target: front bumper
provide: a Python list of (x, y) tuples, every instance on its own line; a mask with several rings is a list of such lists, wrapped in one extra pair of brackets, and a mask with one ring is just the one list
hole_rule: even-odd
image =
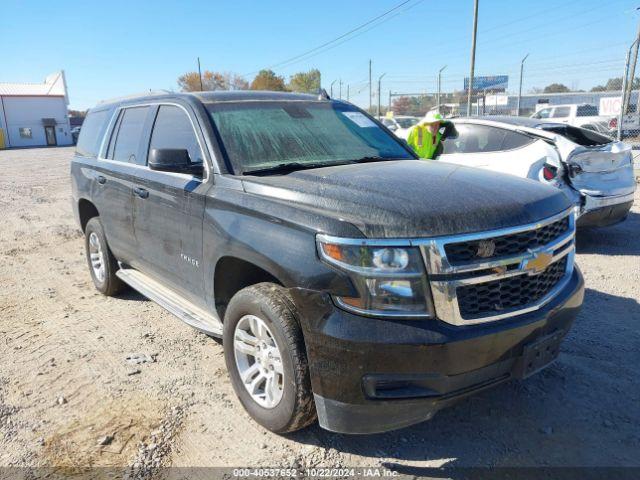
[(635, 192), (633, 192), (623, 195), (615, 196), (599, 197), (588, 195), (584, 195), (580, 215), (577, 219), (576, 224), (577, 227), (602, 227), (612, 225), (625, 219), (633, 204)]
[[(568, 283), (555, 298), (538, 310), (505, 320), (470, 326), (455, 326), (436, 320), (401, 320), (377, 319), (353, 315), (334, 307), (328, 295), (302, 290), (294, 291), (303, 324), (312, 384), (320, 426), (328, 430), (345, 433), (376, 433), (404, 427), (429, 419), (440, 409), (472, 394), (513, 378), (521, 378), (546, 365), (527, 366), (523, 364), (523, 353), (531, 349), (530, 345), (542, 338), (551, 353), (544, 364), (556, 357), (557, 347), (570, 328), (583, 300), (584, 286), (582, 275), (576, 267)], [(527, 364), (537, 356), (527, 353)]]

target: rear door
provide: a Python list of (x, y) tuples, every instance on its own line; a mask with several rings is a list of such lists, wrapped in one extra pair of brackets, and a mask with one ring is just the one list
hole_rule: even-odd
[(571, 117), (571, 106), (559, 106), (554, 108), (550, 117), (555, 121), (564, 123), (568, 123)]
[[(141, 268), (153, 276), (171, 284), (171, 286), (193, 302), (202, 306), (204, 297), (202, 247), (204, 204), (204, 194), (208, 187), (201, 176), (150, 170), (145, 166), (144, 175), (134, 184), (133, 219), (135, 235), (138, 247), (138, 257), (145, 263)], [(145, 164), (152, 149), (186, 149), (193, 163), (204, 164), (204, 155), (201, 147), (204, 143), (188, 107), (175, 104), (163, 104), (154, 107), (152, 124), (145, 154)]]
[(492, 126), (469, 123), (455, 123), (455, 132), (443, 142), (443, 152), (437, 159), (441, 161), (506, 173), (526, 178), (538, 179), (538, 173), (550, 155), (554, 155), (553, 149), (545, 142), (511, 130)]
[(93, 198), (103, 224), (108, 243), (116, 258), (126, 263), (135, 262), (136, 242), (133, 230), (132, 213), (133, 204), (132, 187), (141, 169), (137, 162), (141, 155), (143, 134), (149, 119), (149, 106), (131, 107), (119, 109), (113, 119), (110, 136), (94, 173), (95, 177)]

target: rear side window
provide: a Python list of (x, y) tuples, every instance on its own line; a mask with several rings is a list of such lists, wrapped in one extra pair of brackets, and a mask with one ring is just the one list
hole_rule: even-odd
[(577, 107), (577, 115), (578, 117), (587, 116), (598, 116), (598, 109), (599, 108), (594, 105), (583, 105)]
[(134, 107), (124, 109), (121, 113), (116, 129), (117, 133), (114, 131), (113, 144), (109, 149), (112, 160), (124, 162), (136, 163), (136, 155), (138, 155), (139, 148), (149, 107)]
[(500, 128), (484, 125), (462, 124), (456, 124), (453, 132), (451, 132), (443, 143), (443, 154), (464, 153), (483, 153), (514, 149), (519, 148), (533, 141), (531, 138), (521, 134)]
[(76, 148), (76, 153), (83, 156), (90, 157), (96, 157), (98, 156), (103, 137), (109, 117), (110, 110), (102, 110), (98, 111), (90, 111), (87, 115), (83, 123), (78, 140)]
[(186, 149), (189, 153), (190, 158), (192, 163), (203, 163), (202, 153), (195, 133), (191, 121), (187, 115), (181, 108), (170, 105), (162, 105), (159, 108), (155, 121), (151, 138), (149, 152), (153, 149)]
[(569, 117), (570, 115), (570, 107), (556, 107), (553, 113), (552, 118), (562, 118)]

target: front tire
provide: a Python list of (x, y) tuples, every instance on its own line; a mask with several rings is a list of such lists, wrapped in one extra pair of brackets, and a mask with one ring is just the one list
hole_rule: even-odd
[(242, 289), (231, 300), (225, 313), (223, 339), (225, 359), (233, 387), (243, 406), (254, 420), (269, 430), (278, 433), (290, 432), (304, 428), (315, 421), (316, 416), (303, 337), (300, 328), (294, 303), (286, 289), (271, 283), (262, 283)]
[(85, 250), (91, 276), (96, 289), (106, 296), (112, 296), (123, 290), (125, 284), (115, 275), (119, 267), (117, 261), (109, 249), (101, 222), (99, 217), (93, 217), (87, 223), (85, 230)]

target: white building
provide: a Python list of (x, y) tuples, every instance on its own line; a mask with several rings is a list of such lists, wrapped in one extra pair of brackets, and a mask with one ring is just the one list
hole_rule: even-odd
[(9, 83), (0, 83), (0, 148), (66, 145), (73, 144), (68, 115), (68, 96), (64, 72), (61, 71), (48, 76), (43, 83), (33, 84)]

